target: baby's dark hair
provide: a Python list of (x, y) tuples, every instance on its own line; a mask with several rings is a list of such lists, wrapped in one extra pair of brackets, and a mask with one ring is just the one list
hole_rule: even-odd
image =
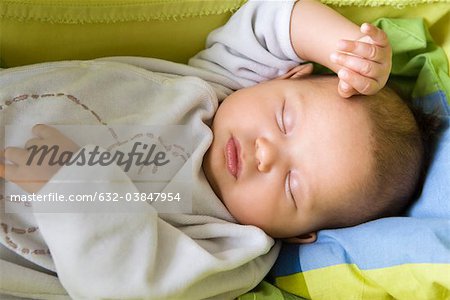
[[(392, 89), (386, 87), (374, 96), (358, 96), (350, 101), (361, 101), (365, 107), (372, 125), (371, 144), (371, 150), (373, 154), (373, 172), (363, 189), (363, 194), (365, 198), (358, 201), (353, 201), (350, 216), (342, 218), (339, 222), (344, 226), (354, 225), (377, 218), (403, 214), (408, 206), (418, 197), (431, 159), (431, 154), (435, 139), (440, 126), (439, 119), (432, 115), (426, 115), (421, 110), (413, 108), (397, 95)], [(339, 224), (333, 224), (339, 228)]]

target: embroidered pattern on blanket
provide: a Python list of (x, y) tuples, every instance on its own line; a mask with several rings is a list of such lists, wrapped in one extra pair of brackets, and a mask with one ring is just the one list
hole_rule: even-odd
[[(13, 227), (3, 222), (0, 224), (4, 234), (5, 234), (5, 238), (6, 242), (10, 249), (17, 252), (21, 252), (22, 254), (26, 254), (43, 255), (50, 254), (49, 248), (41, 249), (32, 249), (25, 247), (20, 247), (17, 242), (15, 242), (13, 238), (8, 233), (24, 235), (28, 233), (33, 233), (39, 230), (39, 227), (33, 226), (26, 228), (21, 228)], [(3, 195), (0, 195), (0, 201), (3, 201), (4, 199)]]

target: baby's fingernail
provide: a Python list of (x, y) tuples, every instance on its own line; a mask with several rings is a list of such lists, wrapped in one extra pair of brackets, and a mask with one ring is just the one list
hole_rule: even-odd
[(368, 32), (370, 29), (370, 25), (367, 23), (363, 23), (361, 26), (361, 31), (366, 32)]
[(341, 78), (347, 78), (349, 76), (347, 71), (343, 69), (342, 69), (338, 71), (338, 76)]
[(339, 40), (337, 44), (337, 48), (340, 50), (345, 50), (347, 46), (347, 43), (343, 40)]
[(340, 85), (342, 91), (346, 92), (350, 90), (350, 86), (346, 83), (345, 82), (341, 82)]
[(338, 54), (334, 52), (330, 55), (330, 59), (331, 61), (336, 63), (338, 60)]

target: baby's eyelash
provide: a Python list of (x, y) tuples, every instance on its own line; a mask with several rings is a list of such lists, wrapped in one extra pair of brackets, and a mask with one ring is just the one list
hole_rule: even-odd
[(291, 185), (290, 184), (290, 180), (291, 172), (290, 170), (286, 177), (286, 181), (285, 186), (286, 191), (289, 195), (295, 206), (296, 206), (296, 202), (293, 194), (292, 193)]
[(281, 126), (280, 130), (284, 133), (286, 134), (286, 130), (284, 122), (285, 109), (285, 105), (286, 101), (284, 101), (283, 104), (281, 112), (281, 119), (280, 117)]

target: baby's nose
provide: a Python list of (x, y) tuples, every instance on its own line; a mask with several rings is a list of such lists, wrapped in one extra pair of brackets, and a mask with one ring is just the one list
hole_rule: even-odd
[(277, 149), (275, 145), (264, 137), (260, 137), (255, 140), (255, 147), (257, 167), (260, 172), (268, 172), (271, 168), (276, 159), (277, 155)]

